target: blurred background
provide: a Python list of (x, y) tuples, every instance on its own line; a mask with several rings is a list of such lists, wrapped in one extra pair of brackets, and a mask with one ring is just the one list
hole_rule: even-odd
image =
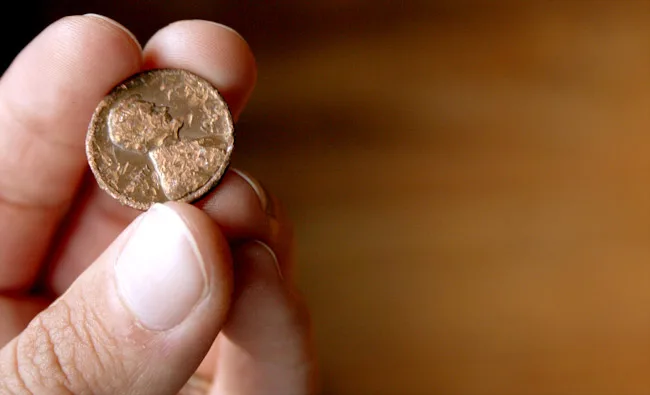
[(233, 26), (250, 42), (259, 64), (259, 85), (239, 123), (234, 165), (254, 173), (286, 203), (297, 227), (300, 261), (300, 285), (312, 308), (325, 394), (350, 395), (469, 394), (650, 394), (650, 23), (650, 1), (408, 1), (332, 0), (306, 1), (38, 1), (19, 5), (23, 12), (3, 13), (5, 30), (5, 65), (23, 45), (49, 23), (67, 14), (94, 12), (113, 17), (132, 30), (142, 42), (166, 23), (185, 18), (209, 19)]

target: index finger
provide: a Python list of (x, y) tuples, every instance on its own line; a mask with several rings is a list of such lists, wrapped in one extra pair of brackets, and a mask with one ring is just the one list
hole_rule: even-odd
[(109, 20), (95, 16), (74, 16), (64, 18), (52, 24), (39, 35), (19, 54), (0, 81), (0, 292), (28, 288), (33, 283), (59, 222), (68, 209), (86, 167), (84, 139), (88, 123), (96, 105), (113, 86), (140, 69), (143, 58), (139, 45), (125, 30)]

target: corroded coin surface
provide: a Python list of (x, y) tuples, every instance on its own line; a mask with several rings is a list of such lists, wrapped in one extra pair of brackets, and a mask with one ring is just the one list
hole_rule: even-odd
[(201, 197), (218, 183), (228, 166), (234, 143), (233, 121), (227, 105), (217, 90), (207, 81), (185, 70), (171, 69), (158, 69), (144, 72), (136, 75), (114, 88), (97, 107), (90, 123), (86, 141), (86, 151), (89, 164), (100, 187), (123, 204), (142, 210), (148, 209), (152, 204), (171, 200), (189, 202)]

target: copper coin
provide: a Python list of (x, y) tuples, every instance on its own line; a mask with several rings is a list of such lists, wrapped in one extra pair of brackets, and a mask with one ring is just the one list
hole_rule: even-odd
[(141, 210), (146, 210), (155, 202), (175, 201), (190, 202), (199, 198), (216, 186), (228, 167), (234, 143), (234, 131), (232, 117), (226, 104), (217, 89), (204, 79), (187, 71), (178, 69), (158, 69), (140, 73), (118, 85), (97, 106), (88, 129), (86, 141), (86, 152), (89, 164), (100, 187), (123, 204)]

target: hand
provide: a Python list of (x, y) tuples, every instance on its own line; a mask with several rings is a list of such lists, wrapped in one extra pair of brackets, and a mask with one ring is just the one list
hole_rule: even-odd
[(205, 394), (304, 394), (314, 391), (315, 364), (310, 347), (308, 318), (292, 283), (292, 232), (282, 208), (255, 180), (241, 172), (230, 170), (214, 193), (194, 205), (175, 203), (160, 204), (143, 214), (122, 206), (99, 189), (88, 173), (84, 150), (85, 132), (95, 106), (115, 84), (146, 68), (185, 68), (211, 81), (226, 99), (236, 119), (252, 90), (256, 79), (255, 61), (246, 42), (229, 28), (206, 21), (181, 21), (165, 27), (153, 36), (143, 50), (129, 32), (115, 22), (95, 15), (67, 17), (51, 25), (23, 50), (0, 80), (0, 342), (0, 394), (177, 394), (192, 376), (192, 383), (213, 382)]

